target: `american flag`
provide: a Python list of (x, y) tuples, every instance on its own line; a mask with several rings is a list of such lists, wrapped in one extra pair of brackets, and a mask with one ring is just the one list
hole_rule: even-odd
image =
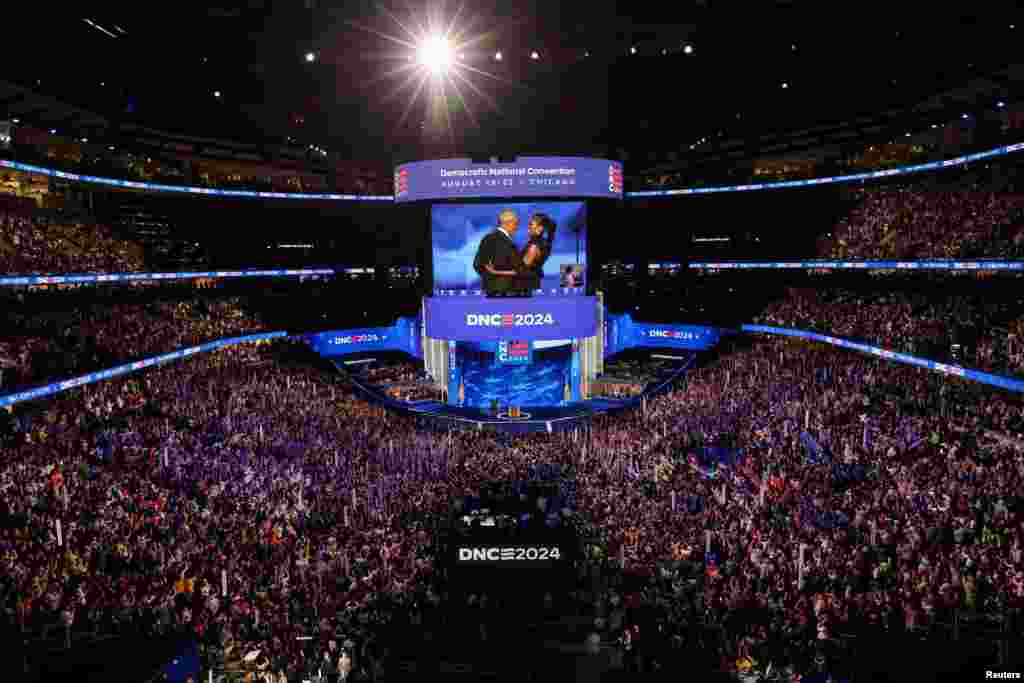
[(622, 167), (617, 163), (612, 163), (609, 168), (609, 185), (612, 192), (621, 193), (623, 190)]
[(514, 318), (512, 314), (503, 314), (501, 317), (501, 322), (502, 326), (512, 326), (513, 324)]
[(511, 356), (519, 357), (527, 355), (529, 351), (529, 342), (518, 341), (520, 342), (509, 342), (508, 347), (508, 354)]
[(395, 192), (396, 196), (402, 196), (408, 194), (409, 190), (409, 175), (407, 169), (402, 169), (395, 173)]

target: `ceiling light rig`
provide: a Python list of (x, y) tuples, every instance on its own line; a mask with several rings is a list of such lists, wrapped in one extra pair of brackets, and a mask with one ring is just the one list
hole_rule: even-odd
[(417, 59), (420, 65), (435, 75), (444, 75), (455, 62), (455, 52), (449, 41), (444, 36), (434, 36), (420, 45), (417, 51)]
[[(377, 52), (394, 65), (389, 68), (371, 69), (371, 75), (364, 87), (379, 87), (380, 81), (395, 79), (394, 87), (385, 92), (383, 101), (399, 103), (402, 108), (395, 130), (405, 130), (411, 117), (419, 123), (424, 135), (444, 134), (454, 142), (456, 114), (467, 116), (473, 127), (479, 126), (478, 109), (501, 110), (497, 99), (481, 87), (487, 80), (515, 87), (522, 87), (496, 68), (497, 64), (509, 61), (509, 55), (490, 42), (494, 34), (480, 32), (472, 33), (467, 29), (480, 18), (468, 16), (465, 6), (448, 17), (435, 10), (417, 10), (401, 16), (378, 3), (380, 14), (392, 22), (396, 30), (388, 31), (384, 28), (349, 22), (351, 27), (394, 45), (397, 49), (389, 54)], [(535, 61), (542, 57), (537, 49), (528, 48), (525, 54)], [(413, 108), (423, 109), (413, 115)]]

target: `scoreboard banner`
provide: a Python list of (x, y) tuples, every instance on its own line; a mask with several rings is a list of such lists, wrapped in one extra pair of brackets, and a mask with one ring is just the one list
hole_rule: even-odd
[(629, 314), (611, 315), (605, 314), (605, 357), (609, 357), (629, 348), (640, 347), (670, 348), (688, 350), (706, 350), (716, 345), (723, 333), (718, 328), (705, 326), (640, 323), (633, 321)]
[(430, 160), (405, 164), (396, 168), (394, 179), (395, 202), (473, 198), (588, 197), (623, 199), (623, 178), (622, 163), (613, 160), (582, 157), (520, 157), (511, 163), (474, 163), (468, 159)]
[(661, 325), (641, 324), (633, 323), (633, 337), (634, 345), (686, 349), (705, 349), (716, 344), (721, 334), (716, 328), (686, 325)]
[(190, 357), (196, 354), (208, 352), (238, 344), (264, 342), (288, 337), (287, 332), (279, 331), (223, 339), (177, 350), (172, 352), (99, 371), (66, 380), (11, 394), (0, 396), (0, 408), (52, 395), (81, 386), (110, 379), (134, 372)]
[(592, 337), (597, 334), (597, 298), (590, 296), (572, 296), (519, 299), (507, 298), (460, 297), (428, 298), (426, 302), (426, 333), (429, 338), (462, 341), (555, 340)]
[(337, 272), (343, 272), (343, 269), (336, 270), (332, 269), (249, 270), (229, 271), (174, 272), (156, 273), (151, 272), (127, 273), (35, 275), (0, 277), (0, 286), (27, 286), (77, 284), (100, 284), (177, 280), (238, 278), (251, 277), (308, 277), (333, 276)]
[(993, 157), (1010, 154), (1024, 150), (1024, 143), (1016, 143), (980, 152), (949, 159), (890, 169), (839, 176), (832, 176), (809, 179), (729, 186), (688, 188), (629, 192), (627, 197), (661, 197), (716, 193), (750, 191), (816, 186), (830, 184), (872, 180), (887, 178), (894, 176), (938, 170), (965, 165)]
[(393, 326), (387, 327), (361, 328), (307, 334), (300, 337), (316, 352), (323, 357), (341, 356), (359, 352), (393, 350), (406, 352), (417, 358), (422, 358), (421, 338), (419, 334), (420, 323), (418, 318), (399, 318)]
[(870, 260), (866, 261), (797, 261), (775, 262), (691, 262), (688, 268), (702, 270), (737, 270), (760, 269), (818, 270), (931, 270), (964, 271), (1024, 271), (1024, 261), (973, 260), (969, 261), (936, 260), (918, 261), (885, 261)]
[(54, 177), (73, 182), (91, 183), (136, 190), (179, 193), (194, 196), (207, 196), (297, 200), (399, 202), (434, 199), (537, 196), (631, 198), (685, 196), (713, 193), (740, 192), (815, 186), (886, 179), (895, 176), (941, 170), (1024, 151), (1024, 143), (1015, 143), (954, 158), (889, 169), (838, 176), (742, 185), (623, 192), (623, 164), (611, 160), (576, 157), (522, 157), (509, 164), (475, 164), (465, 159), (416, 162), (399, 166), (394, 172), (394, 195), (371, 195), (299, 193), (219, 189), (131, 181), (80, 174), (13, 161), (0, 159), (0, 167)]
[(824, 334), (797, 329), (758, 325), (741, 325), (741, 331), (751, 333), (760, 333), (786, 336), (820, 342), (873, 355), (886, 360), (904, 363), (941, 373), (983, 383), (1019, 393), (1024, 393), (1024, 381), (1016, 379), (970, 369), (956, 365), (943, 363)]
[(377, 327), (335, 331), (306, 335), (305, 339), (312, 349), (322, 356), (336, 356), (365, 351), (377, 351), (391, 349), (399, 349), (401, 343), (392, 327)]
[(0, 167), (31, 173), (39, 174), (74, 182), (92, 183), (128, 189), (177, 193), (200, 196), (237, 197), (269, 199), (283, 199), (329, 201), (378, 201), (389, 202), (393, 200), (392, 195), (371, 195), (299, 193), (217, 189), (191, 186), (162, 184), (115, 179), (74, 173), (7, 160), (0, 160)]

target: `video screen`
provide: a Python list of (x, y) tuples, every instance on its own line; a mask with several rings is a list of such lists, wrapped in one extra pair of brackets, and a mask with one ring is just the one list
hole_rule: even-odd
[(572, 340), (555, 340), (546, 342), (533, 342), (528, 362), (510, 362), (507, 351), (504, 360), (498, 344), (491, 342), (458, 342), (457, 350), (465, 391), (464, 406), (487, 410), (495, 400), (499, 406), (513, 405), (522, 407), (563, 405), (571, 400), (571, 364)]
[[(474, 267), (474, 261), (485, 261), (496, 253), (500, 262), (494, 267), (505, 272), (518, 264), (531, 271), (522, 279), (531, 285), (523, 289), (543, 289), (546, 293), (566, 287), (583, 287), (586, 262), (586, 208), (584, 202), (530, 202), (525, 203), (447, 204), (433, 206), (431, 212), (431, 230), (433, 250), (433, 274), (435, 290), (483, 292), (486, 285)], [(542, 246), (540, 261), (525, 266), (530, 241)], [(514, 220), (506, 213), (506, 224), (516, 224), (514, 232), (506, 237), (499, 229), (503, 212), (513, 212)], [(495, 246), (496, 238), (511, 240), (512, 249), (507, 249), (504, 243)], [(539, 234), (531, 235), (531, 223)]]
[(576, 264), (564, 264), (561, 269), (560, 286), (564, 288), (574, 288), (583, 286), (583, 269), (582, 265)]

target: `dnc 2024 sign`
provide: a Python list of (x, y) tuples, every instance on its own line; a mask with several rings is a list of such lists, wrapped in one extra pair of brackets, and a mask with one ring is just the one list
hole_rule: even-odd
[(490, 299), (482, 297), (431, 297), (426, 299), (426, 336), (433, 339), (464, 341), (525, 341), (585, 338), (597, 335), (597, 299), (589, 296), (568, 296), (564, 297), (537, 297), (530, 299)]
[(466, 325), (472, 327), (481, 326), (504, 327), (513, 327), (555, 325), (555, 319), (551, 313), (519, 314), (506, 313), (502, 314), (497, 313), (491, 314), (471, 314), (466, 314)]
[(326, 343), (329, 345), (340, 345), (357, 344), (373, 342), (380, 342), (385, 340), (385, 334), (369, 334), (340, 335), (327, 338)]

